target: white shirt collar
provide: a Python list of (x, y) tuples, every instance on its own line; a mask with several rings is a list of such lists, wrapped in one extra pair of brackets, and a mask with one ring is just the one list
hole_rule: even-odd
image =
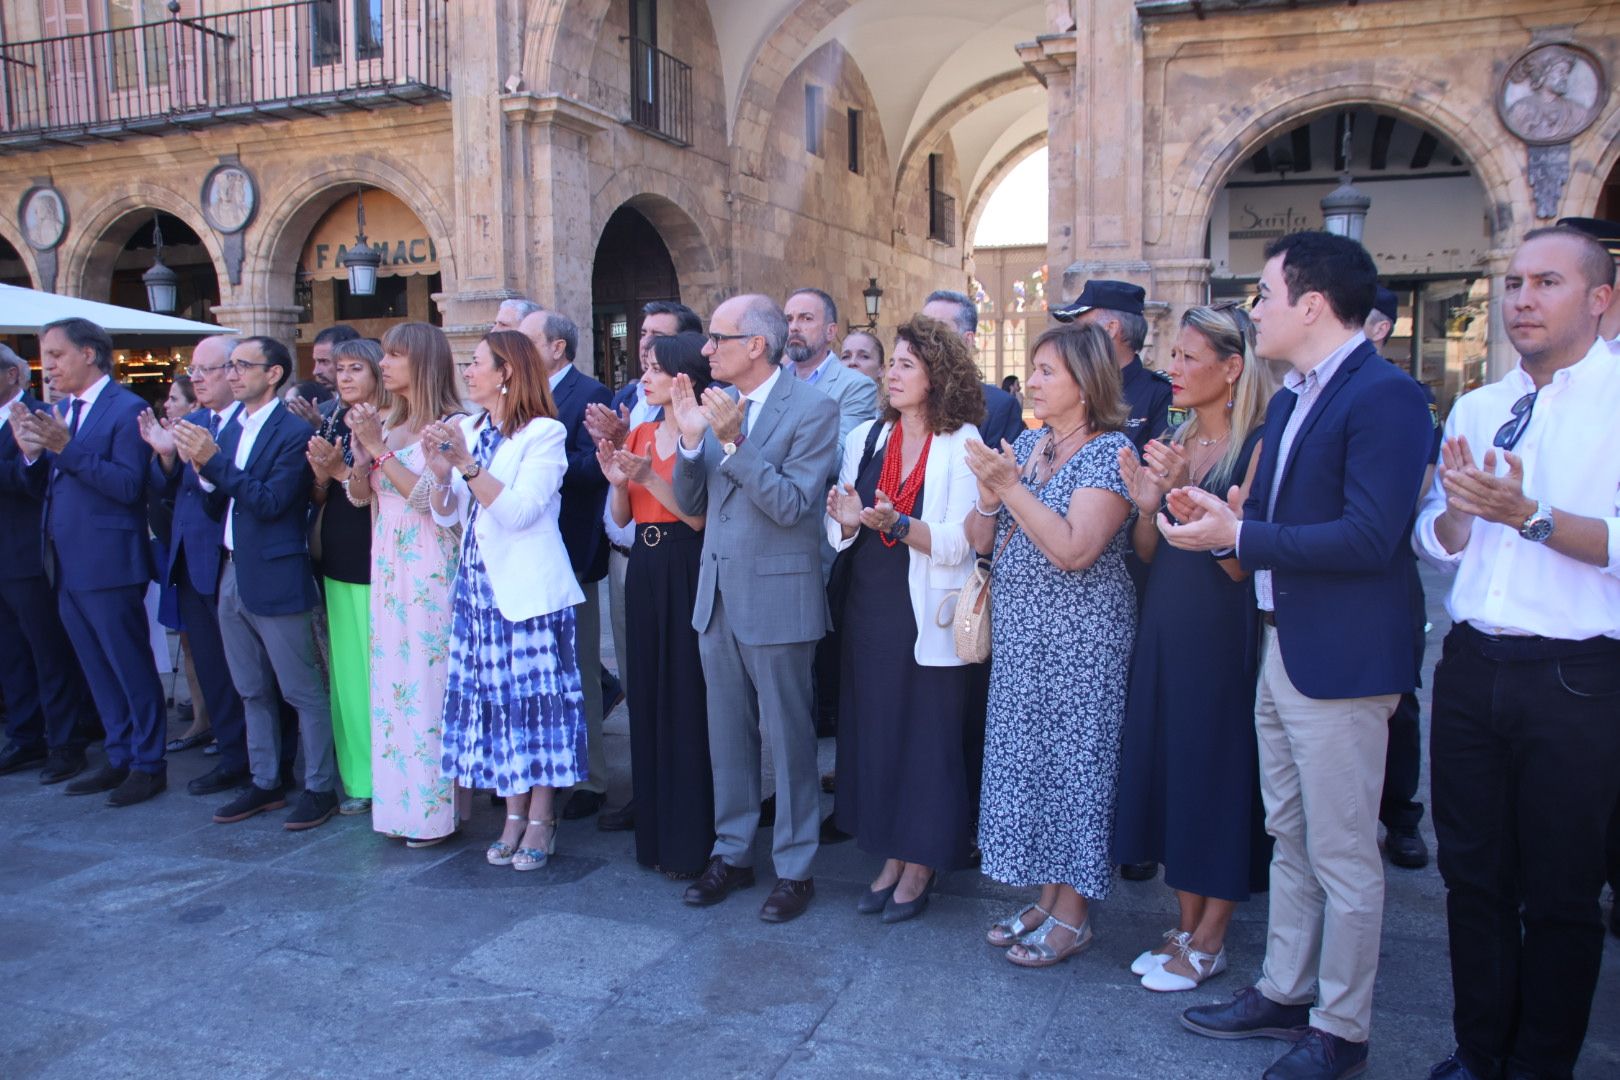
[(231, 418), (240, 407), (240, 402), (234, 399), (222, 410), (213, 411), (213, 414), (219, 421), (221, 429), (229, 422)]
[(757, 405), (763, 404), (767, 399), (781, 375), (781, 368), (773, 366), (773, 370), (766, 380), (752, 391), (742, 396)]
[(111, 381), (110, 375), (103, 374), (100, 378), (82, 393), (78, 395), (70, 395), (67, 400), (71, 401), (76, 398), (85, 402), (84, 412), (87, 413), (94, 405), (103, 391)]
[(1325, 386), (1333, 377), (1345, 359), (1367, 340), (1363, 332), (1359, 331), (1307, 372), (1301, 373), (1296, 369), (1290, 369), (1285, 375), (1283, 382), (1286, 387), (1298, 393), (1302, 393), (1313, 379), (1318, 387)]
[[(1548, 383), (1548, 388), (1566, 383), (1582, 380), (1592, 375), (1606, 372), (1620, 356), (1620, 344), (1597, 337), (1580, 361), (1554, 373)], [(1523, 394), (1536, 390), (1533, 379), (1525, 369), (1521, 359), (1502, 381), (1513, 386)]]
[(567, 363), (550, 377), (549, 388), (554, 392), (560, 383), (573, 368), (573, 363)]
[[(268, 403), (262, 406), (256, 411), (250, 413), (242, 406), (244, 414), (242, 418), (242, 425), (244, 430), (261, 428), (281, 401), (279, 395), (272, 395)], [(235, 403), (241, 406), (241, 401)]]

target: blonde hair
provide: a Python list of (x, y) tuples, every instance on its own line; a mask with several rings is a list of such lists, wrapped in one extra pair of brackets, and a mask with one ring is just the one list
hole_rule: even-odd
[[(1241, 483), (1246, 465), (1241, 459), (1244, 445), (1250, 434), (1264, 423), (1267, 406), (1275, 388), (1268, 366), (1258, 361), (1254, 352), (1255, 333), (1253, 323), (1238, 301), (1218, 305), (1191, 308), (1182, 317), (1180, 326), (1196, 331), (1210, 344), (1219, 361), (1235, 355), (1241, 357), (1242, 365), (1238, 378), (1232, 386), (1229, 441), (1225, 453), (1208, 469), (1203, 486), (1222, 492), (1234, 483)], [(1184, 445), (1199, 432), (1196, 412), (1189, 412), (1187, 420), (1176, 429), (1173, 438), (1175, 443)]]
[(1079, 387), (1091, 432), (1122, 432), (1130, 411), (1124, 399), (1120, 370), (1114, 359), (1112, 343), (1107, 331), (1095, 324), (1067, 323), (1048, 329), (1039, 336), (1028, 350), (1031, 362), (1043, 347), (1050, 345), (1056, 349), (1071, 377)]
[(419, 321), (394, 325), (385, 334), (382, 341), (383, 351), (403, 354), (409, 358), (411, 365), (411, 385), (407, 393), (396, 397), (388, 421), (390, 428), (418, 429), (424, 424), (463, 412), (460, 381), (448, 339), (439, 328)]

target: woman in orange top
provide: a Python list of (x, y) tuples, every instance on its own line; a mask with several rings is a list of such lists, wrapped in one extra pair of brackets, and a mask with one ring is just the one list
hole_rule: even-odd
[(680, 434), (668, 407), (674, 376), (685, 373), (698, 395), (712, 380), (703, 348), (705, 335), (689, 332), (655, 338), (640, 382), (647, 404), (665, 408), (663, 419), (643, 423), (631, 431), (622, 450), (599, 443), (599, 462), (612, 487), (610, 509), (620, 527), (634, 522), (634, 539), (626, 574), (626, 656), (622, 657), (629, 717), (637, 861), (677, 879), (695, 877), (707, 863), (714, 842), (713, 783), (708, 746), (706, 696), (697, 635), (691, 624), (701, 555), (703, 519), (679, 513), (671, 482)]

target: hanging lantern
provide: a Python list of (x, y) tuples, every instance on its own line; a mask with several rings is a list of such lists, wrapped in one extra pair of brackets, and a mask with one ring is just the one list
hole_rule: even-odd
[(363, 188), (357, 190), (357, 237), (354, 245), (348, 248), (339, 262), (348, 272), (350, 294), (356, 296), (370, 296), (375, 294), (377, 273), (382, 261), (381, 251), (368, 244), (365, 234), (365, 220), (363, 202)]
[(1365, 223), (1372, 200), (1352, 184), (1350, 171), (1351, 130), (1347, 119), (1342, 141), (1343, 170), (1340, 185), (1319, 202), (1324, 218), (1323, 227), (1327, 232), (1361, 242)]
[(155, 213), (154, 218), (154, 239), (156, 251), (153, 264), (141, 277), (147, 293), (149, 310), (161, 314), (172, 314), (177, 307), (179, 276), (162, 262), (163, 243), (160, 223)]

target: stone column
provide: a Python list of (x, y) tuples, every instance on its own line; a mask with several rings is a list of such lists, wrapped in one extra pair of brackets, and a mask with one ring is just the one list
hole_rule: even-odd
[(1487, 258), (1490, 279), (1489, 312), (1490, 325), (1488, 334), (1487, 369), (1486, 382), (1492, 382), (1501, 378), (1517, 364), (1518, 356), (1506, 334), (1503, 304), (1505, 274), (1514, 251), (1510, 248), (1498, 248), (1489, 252)]
[(1054, 306), (1073, 297), (1062, 288), (1062, 269), (1073, 261), (1077, 171), (1075, 69), (1076, 45), (1073, 32), (1045, 36), (1019, 49), (1020, 56), (1026, 66), (1046, 88), (1048, 96), (1048, 221), (1047, 266), (1057, 269), (1059, 280), (1047, 299)]
[(592, 273), (597, 240), (589, 179), (589, 144), (592, 137), (618, 124), (612, 114), (564, 95), (520, 92), (504, 95), (500, 103), (512, 132), (512, 163), (521, 170), (516, 185), (530, 207), (525, 244), (517, 245), (513, 254), (526, 273), (519, 278), (528, 297), (571, 317), (581, 327), (578, 357), (584, 371), (592, 354)]
[(279, 340), (296, 353), (297, 325), (302, 309), (296, 306), (284, 306), (255, 302), (245, 298), (248, 290), (239, 288), (238, 293), (245, 297), (239, 302), (227, 302), (209, 308), (222, 327), (234, 328), (238, 336), (264, 336)]
[(1156, 259), (1151, 261), (1151, 284), (1148, 288), (1150, 304), (1148, 314), (1151, 331), (1148, 345), (1144, 349), (1143, 361), (1154, 367), (1163, 367), (1182, 315), (1189, 309), (1207, 303), (1212, 265), (1211, 259)]

